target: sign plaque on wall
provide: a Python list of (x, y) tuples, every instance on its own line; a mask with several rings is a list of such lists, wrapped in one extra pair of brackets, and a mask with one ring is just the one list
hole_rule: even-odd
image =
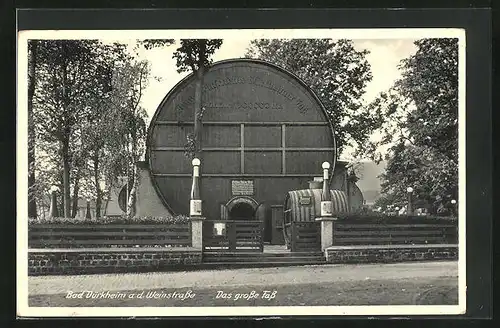
[(232, 195), (235, 196), (250, 196), (254, 195), (254, 185), (253, 180), (233, 180), (231, 181), (231, 185)]
[(299, 199), (299, 204), (303, 206), (311, 205), (311, 197), (307, 196), (301, 196)]

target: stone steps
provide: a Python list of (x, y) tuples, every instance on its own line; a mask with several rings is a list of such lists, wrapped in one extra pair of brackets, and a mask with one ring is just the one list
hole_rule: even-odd
[(196, 268), (201, 269), (209, 270), (224, 269), (252, 268), (280, 267), (302, 266), (315, 265), (323, 265), (328, 263), (326, 261), (312, 262), (288, 262), (290, 261), (282, 262), (250, 262), (241, 262), (219, 263), (203, 263)]
[(322, 252), (300, 252), (292, 253), (290, 252), (276, 253), (242, 252), (207, 252), (203, 254), (202, 266), (213, 268), (222, 267), (264, 267), (283, 266), (314, 265), (325, 264), (327, 263)]

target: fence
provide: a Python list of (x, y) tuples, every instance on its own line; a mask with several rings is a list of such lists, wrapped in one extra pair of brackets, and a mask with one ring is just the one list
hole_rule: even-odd
[(334, 222), (333, 245), (370, 245), (419, 244), (456, 244), (458, 241), (457, 226), (452, 224), (375, 224), (353, 223), (346, 223)]
[(38, 224), (29, 227), (28, 242), (30, 248), (85, 248), (108, 247), (163, 247), (172, 246), (176, 247), (191, 246), (191, 227), (190, 223), (185, 223), (181, 224), (171, 224), (165, 225), (155, 224), (141, 225), (129, 224), (74, 225), (68, 224)]
[(248, 251), (263, 252), (263, 241), (262, 237), (263, 221), (247, 221), (225, 220), (223, 221), (205, 221), (203, 224), (203, 242), (204, 250), (225, 251)]
[(317, 251), (321, 250), (321, 227), (319, 222), (291, 222), (291, 252), (312, 251)]

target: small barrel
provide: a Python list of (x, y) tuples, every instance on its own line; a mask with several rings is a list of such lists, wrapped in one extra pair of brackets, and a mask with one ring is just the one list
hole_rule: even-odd
[[(321, 215), (321, 189), (305, 189), (303, 190), (297, 190), (289, 191), (286, 195), (284, 205), (283, 229), (285, 240), (289, 243), (291, 235), (291, 222), (312, 222)], [(330, 190), (332, 198), (333, 211), (333, 215), (349, 212), (347, 196), (345, 192), (338, 190)]]

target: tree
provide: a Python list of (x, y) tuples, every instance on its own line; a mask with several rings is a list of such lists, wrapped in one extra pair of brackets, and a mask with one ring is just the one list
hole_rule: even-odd
[[(173, 58), (176, 59), (177, 70), (179, 73), (184, 72), (192, 72), (195, 78), (194, 115), (194, 131), (192, 135), (189, 135), (186, 145), (186, 155), (191, 158), (196, 157), (201, 157), (202, 145), (201, 135), (203, 111), (202, 100), (202, 91), (204, 75), (212, 62), (211, 57), (222, 44), (222, 39), (180, 39), (180, 45), (173, 54)], [(147, 49), (173, 44), (174, 40), (145, 40), (141, 41)]]
[(171, 39), (145, 39), (143, 40), (138, 40), (138, 45), (143, 45), (146, 49), (150, 49), (159, 48), (171, 45), (175, 43), (175, 40)]
[(71, 217), (71, 200), (70, 193), (72, 160), (75, 144), (74, 139), (78, 138), (77, 127), (88, 112), (93, 111), (89, 104), (92, 99), (102, 99), (110, 89), (110, 81), (111, 71), (103, 62), (103, 46), (100, 42), (92, 40), (38, 40), (37, 83), (34, 94), (34, 107), (33, 118), (42, 140), (48, 143), (57, 143), (57, 152), (61, 161), (63, 181), (64, 216)]
[(36, 70), (38, 55), (38, 44), (37, 40), (31, 40), (28, 44), (28, 112), (28, 216), (32, 218), (37, 217), (37, 208), (35, 190), (36, 179), (35, 170), (35, 126), (33, 120), (33, 99), (35, 91), (36, 81)]
[(402, 76), (389, 91), (381, 94), (370, 106), (371, 110), (377, 110), (385, 120), (378, 130), (381, 136), (380, 140), (372, 143), (368, 153), (375, 159), (382, 159), (377, 149), (388, 144), (387, 167), (383, 176), (382, 193), (393, 194), (396, 199), (405, 199), (407, 187), (411, 186), (417, 199), (423, 200), (437, 208), (447, 206), (452, 198), (457, 200), (458, 194), (458, 39), (423, 39), (415, 42), (417, 49), (416, 53), (403, 61), (400, 66)]
[[(128, 176), (128, 181), (137, 182), (135, 165), (144, 151), (144, 137), (146, 133), (146, 111), (139, 105), (143, 92), (147, 85), (149, 74), (149, 64), (146, 60), (138, 62), (136, 58), (130, 54), (124, 45), (118, 44), (100, 46), (102, 64), (112, 71), (109, 90), (100, 97), (90, 98), (88, 104), (93, 109), (85, 113), (81, 123), (75, 127), (75, 133), (80, 137), (74, 139), (75, 149), (73, 153), (72, 170), (74, 210), (78, 201), (78, 193), (81, 185), (83, 193), (88, 197), (95, 200), (96, 217), (100, 217), (106, 200), (109, 196), (111, 188), (118, 185), (120, 176)], [(132, 207), (135, 202), (135, 182), (129, 194), (127, 215), (133, 215)]]
[(30, 141), (30, 149), (35, 149), (35, 170), (37, 179), (33, 189), (36, 199), (41, 203), (45, 203), (47, 190), (53, 185), (59, 186), (63, 194), (62, 211), (66, 217), (77, 215), (79, 194), (95, 199), (97, 217), (101, 216), (103, 201), (113, 186), (117, 184), (119, 177), (130, 173), (130, 181), (134, 179), (135, 171), (128, 169), (138, 161), (144, 149), (147, 112), (139, 105), (142, 93), (147, 83), (149, 71), (149, 65), (147, 61), (138, 62), (126, 46), (117, 43), (107, 44), (92, 40), (37, 40), (36, 72), (29, 81), (33, 81), (33, 103), (31, 114), (33, 130), (36, 130), (35, 139)]
[[(132, 216), (135, 201), (138, 178), (136, 164), (144, 152), (145, 148), (145, 138), (147, 130), (146, 123), (147, 111), (139, 105), (144, 91), (147, 86), (150, 73), (150, 67), (148, 61), (129, 61), (122, 66), (116, 69), (113, 80), (114, 87), (112, 97), (113, 109), (110, 113), (111, 117), (106, 121), (112, 123), (115, 136), (110, 141), (107, 150), (107, 161), (105, 165), (108, 177), (123, 175), (127, 176), (127, 183), (132, 184), (127, 202), (127, 215)], [(117, 182), (107, 179), (108, 190)]]
[[(112, 71), (109, 90), (104, 97), (97, 97), (90, 100), (93, 110), (87, 113), (85, 123), (82, 129), (83, 144), (87, 159), (86, 167), (88, 171), (86, 175), (86, 181), (90, 189), (90, 194), (95, 201), (96, 217), (100, 217), (104, 199), (108, 196), (112, 187), (118, 183), (118, 178), (130, 165), (134, 165), (138, 158), (131, 160), (123, 160), (129, 156), (127, 145), (130, 141), (129, 134), (136, 134), (138, 119), (135, 114), (139, 105), (142, 92), (147, 80), (147, 69), (148, 65), (146, 61), (136, 64), (136, 59), (127, 51), (125, 46), (120, 44), (115, 44), (101, 48), (103, 65)], [(141, 77), (137, 83), (136, 79), (137, 74), (131, 67), (141, 67)], [(133, 83), (123, 83), (123, 80), (131, 81)]]
[[(37, 206), (37, 218), (39, 214), (43, 216), (48, 215), (50, 202), (50, 196), (49, 191), (52, 186), (57, 186), (61, 192), (62, 186), (59, 181), (58, 178), (61, 172), (60, 167), (61, 160), (57, 150), (57, 143), (45, 142), (39, 132), (34, 142), (35, 143), (29, 146), (35, 148), (35, 157), (34, 168), (36, 179), (31, 195), (35, 198)], [(59, 210), (63, 209), (61, 206)]]
[(312, 89), (322, 102), (334, 126), (338, 154), (342, 153), (347, 145), (358, 148), (365, 144), (379, 117), (373, 114), (362, 105), (361, 98), (365, 91), (366, 84), (372, 79), (370, 66), (366, 58), (368, 51), (356, 51), (351, 40), (310, 39), (261, 39), (252, 41), (245, 56), (267, 61), (287, 69), (299, 77)]
[(216, 39), (208, 40), (206, 39), (184, 39), (180, 41), (180, 47), (174, 52), (173, 56), (177, 62), (178, 72), (192, 71), (195, 77), (194, 115), (194, 130), (192, 138), (187, 143), (187, 155), (192, 158), (196, 157), (201, 158), (202, 144), (201, 134), (202, 126), (202, 119), (204, 111), (202, 105), (202, 101), (203, 79), (208, 67), (211, 65), (212, 61), (211, 57), (214, 53), (222, 44), (222, 39)]

